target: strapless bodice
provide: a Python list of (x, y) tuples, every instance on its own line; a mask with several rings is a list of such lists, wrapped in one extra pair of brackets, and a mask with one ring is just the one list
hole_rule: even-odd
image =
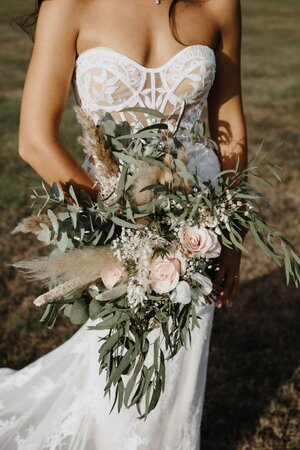
[(105, 47), (97, 47), (91, 48), (79, 54), (77, 58), (72, 83), (76, 102), (86, 110), (96, 122), (107, 112), (111, 113), (117, 121), (128, 120), (136, 129), (158, 121), (157, 119), (143, 113), (121, 112), (125, 107), (146, 107), (158, 110), (165, 115), (163, 122), (167, 123), (169, 130), (173, 133), (180, 118), (188, 128), (200, 117), (215, 76), (215, 58), (214, 51), (208, 46), (198, 44), (185, 47), (160, 67), (154, 68), (145, 67), (118, 51)]
[[(193, 131), (193, 125), (200, 120), (210, 89), (214, 82), (216, 66), (215, 55), (213, 49), (205, 45), (197, 44), (185, 47), (174, 55), (164, 64), (159, 67), (153, 68), (145, 67), (127, 56), (113, 49), (105, 47), (94, 47), (84, 51), (78, 55), (72, 79), (72, 85), (75, 102), (80, 105), (96, 123), (109, 111), (118, 123), (126, 120), (133, 126), (135, 131), (145, 126), (160, 122), (164, 122), (168, 127), (166, 135), (176, 133), (176, 137), (181, 141), (190, 157), (189, 171), (199, 173), (205, 180), (216, 174), (220, 169), (218, 158), (205, 139), (201, 137), (196, 143), (186, 142), (186, 134), (182, 135), (178, 126)], [(145, 107), (157, 110), (164, 115), (163, 119), (151, 116), (142, 111), (121, 111), (131, 107)], [(88, 160), (83, 164), (90, 173), (93, 169)]]

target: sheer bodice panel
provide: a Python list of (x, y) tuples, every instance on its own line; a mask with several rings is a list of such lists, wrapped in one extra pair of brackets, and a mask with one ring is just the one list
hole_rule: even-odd
[[(215, 58), (214, 51), (209, 47), (200, 44), (185, 47), (160, 67), (154, 68), (145, 67), (118, 51), (105, 47), (95, 47), (82, 52), (77, 59), (72, 81), (73, 90), (76, 102), (89, 112), (95, 123), (104, 116), (105, 112), (110, 112), (117, 122), (126, 120), (137, 129), (161, 121), (166, 123), (170, 132), (174, 133), (179, 120), (182, 116), (182, 124), (190, 129), (195, 121), (200, 118), (210, 89), (213, 83), (215, 74)], [(162, 119), (154, 118), (142, 112), (121, 112), (121, 110), (128, 107), (146, 107), (158, 110), (166, 117)]]

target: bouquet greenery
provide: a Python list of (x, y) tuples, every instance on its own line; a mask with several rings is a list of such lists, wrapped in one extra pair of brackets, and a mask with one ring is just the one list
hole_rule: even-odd
[[(272, 185), (257, 172), (259, 167), (267, 168), (274, 177), (280, 180), (277, 171), (280, 167), (272, 162), (260, 148), (243, 171), (236, 169), (221, 171), (206, 182), (190, 170), (187, 155), (180, 141), (174, 135), (172, 141), (164, 138), (166, 125), (154, 124), (135, 132), (127, 121), (117, 124), (109, 113), (96, 126), (81, 108), (76, 107), (77, 116), (84, 130), (81, 141), (93, 167), (93, 176), (101, 189), (96, 202), (83, 190), (77, 195), (71, 185), (67, 196), (57, 184), (33, 190), (33, 213), (16, 227), (14, 232), (32, 232), (51, 249), (50, 256), (15, 263), (16, 268), (25, 269), (31, 278), (45, 281), (48, 289), (33, 302), (38, 306), (46, 305), (41, 319), (50, 329), (54, 326), (57, 315), (62, 311), (74, 324), (82, 324), (89, 320), (89, 329), (101, 331), (99, 354), (100, 371), (106, 371), (105, 393), (115, 392), (112, 408), (131, 407), (135, 404), (141, 418), (145, 418), (156, 406), (165, 385), (165, 361), (175, 356), (181, 348), (192, 342), (193, 330), (201, 325), (198, 306), (214, 301), (217, 292), (213, 289), (212, 274), (219, 268), (217, 261), (222, 245), (248, 252), (243, 243), (244, 230), (249, 230), (264, 253), (279, 265), (284, 265), (287, 284), (291, 277), (298, 287), (300, 259), (295, 247), (262, 215), (258, 202), (262, 194), (248, 183), (252, 178), (267, 187)], [(198, 123), (195, 132), (181, 130), (191, 142), (196, 142), (203, 125)], [(159, 118), (161, 114), (157, 111), (143, 108), (131, 108)], [(206, 140), (217, 158), (218, 150), (212, 141)], [(155, 329), (159, 331), (153, 341), (151, 335)]]

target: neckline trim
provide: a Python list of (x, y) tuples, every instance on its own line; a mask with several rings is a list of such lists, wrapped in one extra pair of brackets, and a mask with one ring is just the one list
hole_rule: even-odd
[(209, 51), (215, 59), (215, 53), (212, 47), (202, 44), (193, 44), (184, 47), (172, 56), (163, 64), (157, 67), (148, 67), (143, 65), (131, 58), (125, 54), (114, 49), (106, 46), (97, 46), (86, 49), (79, 53), (76, 58), (76, 63), (83, 57), (90, 53), (97, 51), (102, 51), (111, 52), (120, 56), (135, 65), (142, 70), (147, 72), (151, 72), (160, 71), (165, 68), (188, 49), (194, 48), (205, 49)]

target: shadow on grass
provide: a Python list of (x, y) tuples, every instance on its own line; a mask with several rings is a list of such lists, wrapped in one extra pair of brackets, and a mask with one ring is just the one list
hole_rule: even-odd
[[(229, 311), (216, 311), (214, 326), (212, 335), (205, 404), (202, 428), (202, 439), (201, 450), (236, 450), (243, 439), (253, 436), (260, 417), (265, 409), (274, 398), (279, 387), (291, 378), (300, 361), (299, 336), (299, 316), (300, 310), (299, 291), (294, 286), (286, 287), (282, 270), (278, 270), (260, 278), (242, 283), (235, 308)], [(276, 448), (280, 449), (280, 437), (272, 436), (273, 445), (278, 441)], [(264, 429), (265, 433), (272, 433), (272, 429)]]

